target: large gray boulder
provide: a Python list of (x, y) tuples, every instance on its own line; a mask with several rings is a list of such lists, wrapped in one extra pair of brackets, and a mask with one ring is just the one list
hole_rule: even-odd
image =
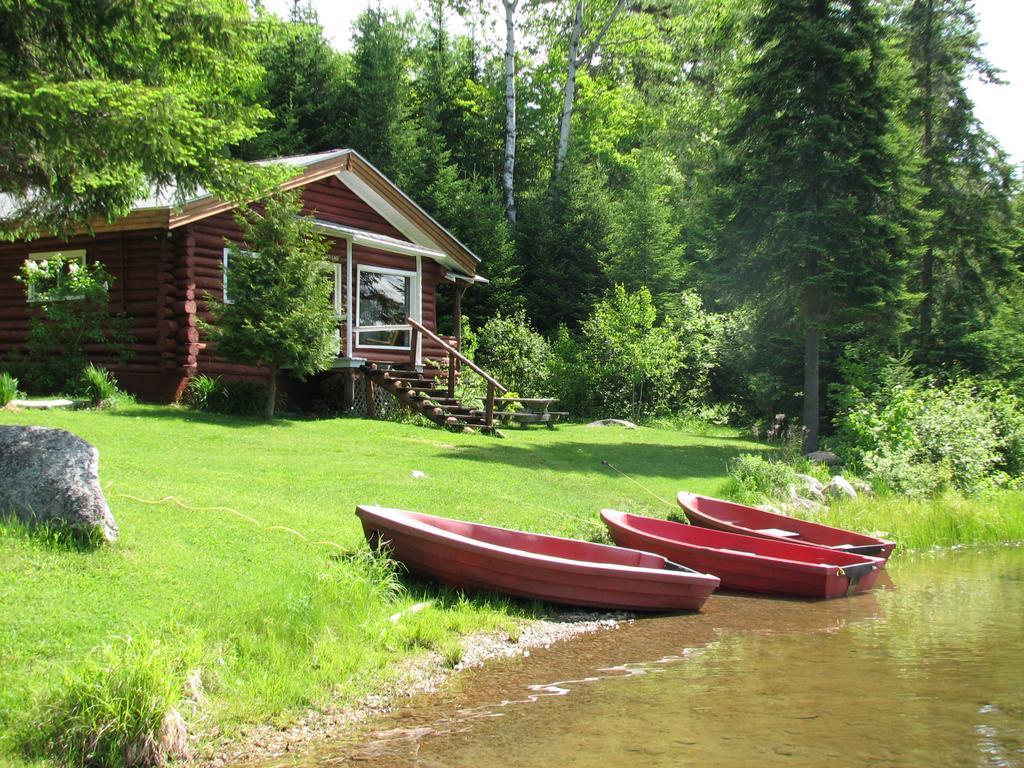
[(73, 434), (64, 430), (32, 426), (0, 426), (0, 515), (12, 514), (29, 525), (45, 525), (67, 530), (79, 537), (92, 540), (116, 541), (119, 531), (99, 484), (98, 474), (99, 454), (95, 447)]

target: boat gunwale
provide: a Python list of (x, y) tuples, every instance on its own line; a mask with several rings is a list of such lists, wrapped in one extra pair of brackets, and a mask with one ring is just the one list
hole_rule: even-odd
[[(831, 570), (870, 564), (880, 567), (879, 563), (884, 564), (884, 559), (871, 555), (863, 555), (816, 544), (791, 542), (783, 539), (751, 536), (715, 529), (706, 529), (669, 520), (645, 517), (610, 509), (601, 509), (602, 519), (619, 526), (639, 536), (672, 545), (698, 549), (705, 553), (733, 558), (740, 558), (754, 562), (769, 561), (773, 564), (785, 565), (790, 570), (814, 573), (823, 572), (827, 574)], [(753, 552), (716, 547), (668, 538), (631, 525), (627, 520), (616, 521), (605, 514), (610, 513), (625, 518), (646, 519), (677, 525), (686, 528), (694, 527), (728, 536), (741, 537), (757, 541), (796, 546), (804, 549), (811, 548), (833, 554), (856, 558), (856, 562), (842, 563), (815, 563)]]
[[(780, 521), (793, 521), (812, 530), (819, 530), (844, 534), (854, 537), (859, 546), (880, 546), (891, 550), (895, 545), (894, 541), (818, 522), (788, 516), (725, 500), (684, 491), (677, 493), (677, 503), (688, 517), (692, 515), (701, 520), (711, 521), (720, 526), (729, 526), (730, 530), (711, 525), (705, 526), (728, 533), (736, 533), (753, 537), (789, 543), (802, 546), (810, 546), (838, 551), (846, 551), (838, 545), (831, 545), (810, 541), (798, 537), (792, 538), (762, 533), (756, 529), (714, 516), (693, 506), (688, 506), (687, 502), (693, 499), (706, 499), (710, 501), (744, 508)], [(876, 556), (853, 552), (868, 557)], [(884, 561), (888, 557), (880, 557)]]
[[(409, 515), (418, 515), (429, 518), (446, 519), (424, 513), (414, 513), (410, 511), (373, 505), (357, 505), (357, 514), (363, 522), (361, 511), (400, 527), (403, 533), (422, 539), (439, 540), (452, 544), (457, 543), (474, 550), (481, 550), (507, 561), (529, 561), (544, 565), (548, 569), (595, 574), (601, 571), (617, 572), (644, 581), (670, 580), (681, 583), (706, 584), (714, 591), (720, 583), (719, 578), (676, 563), (658, 554), (635, 549), (523, 531), (467, 521), (459, 521), (486, 528), (555, 540), (562, 540), (585, 545), (596, 550), (625, 550), (660, 559), (663, 564), (670, 562), (686, 570), (626, 565), (606, 562), (582, 560), (543, 554), (481, 541), (430, 524)], [(401, 520), (380, 512), (396, 512), (402, 514)]]

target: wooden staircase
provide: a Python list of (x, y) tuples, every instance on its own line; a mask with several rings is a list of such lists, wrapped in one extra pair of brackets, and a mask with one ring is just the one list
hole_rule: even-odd
[[(414, 411), (420, 413), (434, 423), (454, 431), (477, 430), (487, 433), (494, 432), (494, 425), (488, 422), (484, 410), (476, 409), (462, 403), (450, 392), (448, 386), (442, 386), (422, 372), (412, 368), (390, 367), (384, 364), (369, 363), (360, 368), (368, 381), (391, 393), (402, 404)], [(372, 394), (368, 392), (367, 402), (371, 402)]]

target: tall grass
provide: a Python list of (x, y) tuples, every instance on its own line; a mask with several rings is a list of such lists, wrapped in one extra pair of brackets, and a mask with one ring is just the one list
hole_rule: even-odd
[(950, 547), (958, 545), (976, 545), (1024, 541), (1024, 492), (1002, 492), (987, 498), (968, 498), (952, 493), (929, 499), (912, 499), (896, 496), (863, 497), (834, 503), (826, 510), (814, 515), (814, 519), (827, 524), (870, 533), (879, 533), (896, 541), (900, 550), (920, 551), (938, 547)]
[(183, 697), (183, 683), (189, 662), (196, 659), (198, 645), (185, 646), (180, 638), (170, 645), (144, 635), (116, 639), (96, 649), (78, 664), (65, 669), (62, 680), (40, 705), (37, 715), (23, 731), (23, 749), (28, 757), (50, 757), (58, 763), (75, 768), (123, 768), (161, 766), (168, 760), (187, 756), (187, 739), (183, 720), (175, 708)]
[(0, 371), (0, 408), (5, 406), (18, 396), (18, 391), (19, 381), (9, 373), (4, 371)]

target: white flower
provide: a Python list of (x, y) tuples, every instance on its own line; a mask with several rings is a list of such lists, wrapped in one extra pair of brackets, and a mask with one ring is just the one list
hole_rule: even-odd
[(77, 273), (79, 269), (79, 265), (78, 262), (73, 261), (68, 263), (67, 268), (69, 274), (73, 275)]
[(40, 262), (39, 261), (38, 266), (40, 270), (46, 270), (48, 267), (48, 261), (44, 260)]
[(36, 262), (31, 260), (26, 260), (25, 265), (26, 271), (33, 274), (39, 272), (39, 266)]

